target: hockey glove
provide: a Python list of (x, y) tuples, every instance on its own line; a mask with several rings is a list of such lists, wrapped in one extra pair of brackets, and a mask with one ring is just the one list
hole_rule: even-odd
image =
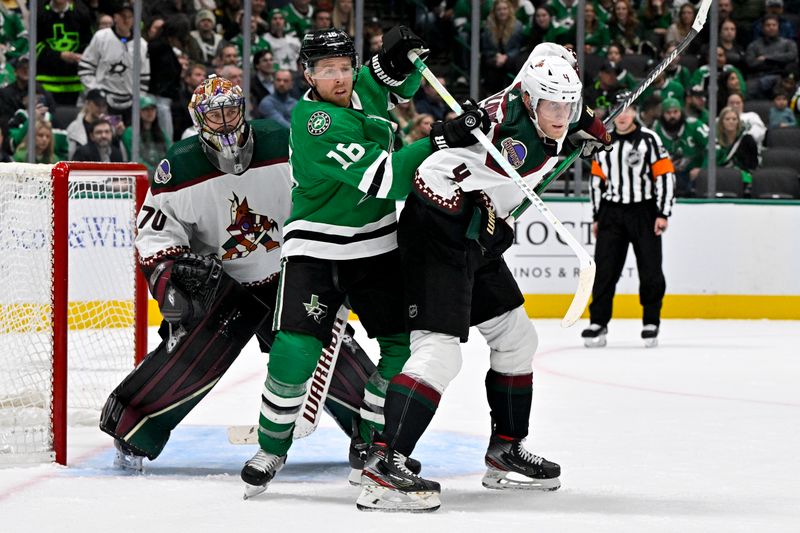
[(587, 106), (585, 106), (576, 128), (569, 134), (568, 139), (573, 146), (582, 148), (581, 156), (588, 158), (600, 152), (612, 150), (612, 144), (610, 135), (600, 119), (594, 115), (593, 111)]
[(406, 77), (414, 71), (415, 67), (407, 57), (408, 52), (415, 51), (423, 61), (428, 55), (425, 42), (405, 26), (400, 25), (392, 28), (383, 36), (383, 43), (379, 52), (374, 55), (369, 65), (374, 77), (386, 86), (393, 87), (399, 86), (405, 81)]
[(491, 130), (491, 122), (486, 111), (476, 105), (474, 100), (470, 99), (462, 104), (463, 114), (451, 120), (435, 122), (431, 127), (430, 138), (434, 152), (440, 149), (451, 148), (468, 147), (478, 142), (476, 138), (471, 132), (477, 127), (485, 134)]
[(222, 261), (215, 255), (204, 256), (185, 252), (178, 257), (165, 260), (158, 264), (148, 279), (151, 292), (157, 301), (164, 319), (171, 324), (182, 324), (190, 327), (203, 318), (213, 303), (222, 277)]
[(505, 251), (514, 243), (514, 231), (504, 220), (497, 217), (493, 208), (485, 203), (479, 196), (475, 195), (476, 200), (473, 214), (466, 232), (466, 237), (477, 242), (485, 258), (493, 259), (500, 258)]

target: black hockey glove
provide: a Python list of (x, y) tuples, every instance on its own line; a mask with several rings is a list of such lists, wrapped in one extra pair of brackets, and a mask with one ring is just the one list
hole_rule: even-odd
[(386, 86), (395, 87), (400, 85), (405, 81), (406, 77), (414, 71), (415, 67), (407, 57), (408, 52), (414, 50), (423, 61), (429, 52), (424, 41), (405, 26), (400, 25), (392, 28), (383, 36), (383, 43), (379, 52), (373, 56), (369, 66), (375, 78)]
[(602, 151), (612, 151), (612, 146), (611, 137), (601, 120), (595, 116), (593, 112), (588, 106), (584, 106), (583, 111), (576, 127), (568, 134), (568, 140), (575, 148), (582, 147), (581, 155), (585, 158), (589, 158)]
[(491, 130), (491, 121), (486, 111), (479, 107), (474, 100), (470, 99), (462, 103), (463, 114), (453, 119), (445, 121), (437, 121), (432, 125), (429, 137), (434, 151), (441, 149), (450, 148), (468, 147), (478, 142), (476, 138), (471, 132), (477, 127), (485, 134)]
[(471, 194), (476, 201), (473, 214), (466, 232), (466, 237), (477, 242), (486, 258), (493, 259), (500, 258), (505, 251), (514, 243), (514, 230), (502, 219), (497, 217), (493, 208), (489, 206), (481, 199), (479, 194)]
[(215, 254), (205, 256), (189, 253), (185, 253), (177, 257), (165, 260), (158, 264), (148, 279), (151, 292), (158, 302), (163, 317), (168, 323), (190, 326), (202, 319), (213, 304), (222, 276), (222, 262)]

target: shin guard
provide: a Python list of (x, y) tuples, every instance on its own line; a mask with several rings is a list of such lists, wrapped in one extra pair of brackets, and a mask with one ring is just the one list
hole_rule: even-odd
[(507, 437), (521, 439), (527, 437), (529, 426), (529, 420), (532, 402), (532, 373), (517, 375), (502, 374), (490, 369), (487, 373), (485, 381), (488, 401), (491, 411), (491, 417), (493, 425), (493, 433)]
[(382, 441), (405, 456), (409, 456), (432, 419), (438, 406), (441, 396), (436, 390), (424, 383), (406, 374), (399, 374), (389, 382), (384, 410), (386, 426), (381, 436)]
[(152, 460), (157, 457), (165, 445), (172, 430), (216, 384), (263, 322), (270, 314), (269, 308), (228, 275), (224, 275), (216, 300), (205, 317), (189, 331), (178, 325), (145, 360), (120, 383), (108, 398), (101, 414), (100, 429), (125, 443), (131, 450)]

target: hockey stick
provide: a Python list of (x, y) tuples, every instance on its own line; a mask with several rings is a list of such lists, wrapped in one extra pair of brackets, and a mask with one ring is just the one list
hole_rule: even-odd
[[(295, 424), (293, 436), (296, 439), (304, 438), (314, 432), (319, 423), (332, 378), (333, 373), (340, 351), (350, 310), (343, 304), (337, 313), (332, 330), (332, 337), (329, 345), (323, 348), (315, 370), (308, 382), (306, 395), (300, 411), (300, 415)], [(258, 425), (253, 425), (229, 426), (227, 430), (228, 439), (231, 444), (258, 444)]]
[[(634, 102), (688, 46), (704, 27), (709, 9), (713, 0), (702, 0), (691, 29), (675, 49), (656, 66), (629, 94), (623, 101), (616, 104), (604, 121), (606, 127), (610, 126), (614, 119)], [(533, 189), (538, 194), (542, 194), (551, 182), (563, 174), (574, 162), (580, 154), (583, 146), (575, 150)], [(513, 210), (507, 222), (511, 223), (530, 207), (531, 203), (527, 198)]]
[[(529, 201), (540, 211), (545, 218), (554, 228), (563, 241), (569, 246), (578, 257), (580, 264), (580, 270), (578, 287), (569, 308), (562, 321), (562, 327), (568, 327), (575, 323), (581, 316), (588, 302), (593, 284), (596, 269), (594, 261), (588, 253), (555, 216), (536, 193), (501, 154), (484, 133), (477, 127), (471, 132), (505, 172), (524, 193)], [(463, 109), (414, 51), (410, 51), (407, 55), (409, 59), (453, 111), (459, 114), (463, 113)]]

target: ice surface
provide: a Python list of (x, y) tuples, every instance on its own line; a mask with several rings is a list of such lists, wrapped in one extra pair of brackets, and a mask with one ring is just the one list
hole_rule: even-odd
[[(540, 344), (534, 363), (534, 402), (529, 449), (562, 465), (562, 489), (553, 493), (487, 491), (480, 486), (489, 421), (483, 383), (488, 364), (487, 349), (476, 330), (464, 348), (464, 368), (444, 396), (435, 419), (413, 455), (422, 461), (424, 474), (443, 483), (442, 509), (430, 515), (360, 513), (354, 508), (358, 490), (347, 485), (347, 439), (327, 416), (316, 433), (295, 443), (286, 466), (265, 494), (244, 502), (238, 472), (255, 448), (227, 444), (225, 426), (256, 423), (266, 359), (252, 342), (220, 384), (178, 428), (161, 457), (145, 466), (145, 475), (123, 475), (111, 467), (113, 448), (109, 438), (91, 426), (71, 429), (68, 468), (47, 465), (0, 468), (0, 530), (4, 532), (178, 532), (182, 531), (345, 532), (431, 531), (592, 532), (800, 532), (800, 326), (799, 322), (669, 320), (662, 323), (659, 348), (643, 349), (637, 320), (617, 320), (610, 323), (607, 348), (583, 349), (579, 326), (563, 331), (556, 320), (538, 320)], [(373, 354), (377, 345), (365, 339), (359, 327), (359, 340)]]

